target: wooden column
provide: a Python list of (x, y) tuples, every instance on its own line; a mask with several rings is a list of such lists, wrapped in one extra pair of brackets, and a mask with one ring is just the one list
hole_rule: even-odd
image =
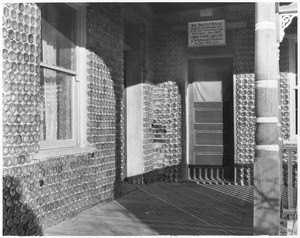
[(279, 82), (278, 71), (279, 65), (277, 52), (276, 31), (276, 25), (275, 2), (259, 2), (255, 4), (255, 18), (256, 22), (255, 27), (255, 67), (256, 89), (256, 115), (257, 119), (256, 138), (256, 152), (254, 166), (254, 235), (279, 235), (280, 220), (281, 178), (279, 135)]

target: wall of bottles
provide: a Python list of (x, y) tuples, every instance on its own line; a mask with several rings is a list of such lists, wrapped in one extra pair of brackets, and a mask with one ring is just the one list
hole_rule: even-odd
[(153, 98), (154, 104), (153, 109), (154, 113), (153, 122), (154, 141), (155, 146), (154, 155), (154, 168), (161, 168), (169, 166), (177, 165), (181, 162), (182, 156), (182, 151), (181, 132), (182, 128), (181, 107), (181, 96), (180, 98), (178, 87), (175, 82), (170, 81), (153, 86)]
[(236, 29), (235, 31), (234, 68), (235, 80), (236, 78), (235, 87), (235, 102), (236, 106), (235, 123), (236, 128), (235, 135), (235, 167), (236, 183), (242, 185), (253, 185), (253, 166), (255, 150), (255, 130), (256, 126), (255, 111), (255, 85), (254, 64), (255, 42), (254, 21), (254, 11), (250, 11), (246, 12), (242, 11), (236, 14), (236, 16), (246, 20), (247, 24), (247, 28)]
[[(289, 46), (288, 39), (285, 37), (280, 45), (280, 76), (281, 108), (281, 138), (286, 141), (290, 139), (291, 132), (290, 111), (290, 87), (288, 75), (289, 69), (289, 57), (288, 50)], [(288, 159), (291, 155), (292, 165), (292, 170), (293, 186), (297, 188), (298, 166), (297, 160), (298, 156), (297, 149), (292, 150), (288, 150), (283, 146), (282, 156), (283, 160), (282, 167), (283, 165), (283, 184), (288, 187)], [(286, 34), (290, 34), (295, 33), (296, 29), (293, 29), (293, 24), (286, 29)]]
[(3, 23), (2, 27), (3, 45), (2, 55), (3, 63), (2, 71), (3, 107), (2, 121), (3, 125), (3, 163), (4, 167), (14, 166), (29, 163), (31, 159), (30, 155), (39, 151), (39, 147), (38, 143), (40, 140), (40, 119), (38, 103), (40, 99), (39, 90), (40, 92), (39, 81), (39, 69), (41, 46), (40, 32), (41, 32), (40, 24), (41, 20), (40, 10), (33, 4), (13, 3), (15, 4), (7, 4), (3, 5)]
[(143, 86), (143, 133), (144, 137), (143, 142), (143, 149), (144, 159), (143, 157), (144, 165), (144, 172), (148, 172), (154, 169), (154, 157), (153, 152), (154, 154), (153, 133), (152, 129), (153, 113), (153, 86), (150, 84), (146, 84), (146, 82)]
[(236, 134), (235, 138), (236, 154), (235, 166), (236, 172), (236, 180), (238, 184), (245, 185), (251, 185), (253, 182), (253, 166), (255, 150), (255, 131), (256, 127), (255, 104), (255, 81), (254, 74), (237, 74), (235, 84), (236, 93), (236, 118), (235, 116)]
[(93, 144), (96, 149), (103, 151), (103, 155), (114, 158), (115, 154), (115, 97), (113, 87), (113, 82), (108, 68), (103, 61), (99, 56), (92, 52), (88, 52), (88, 106), (88, 135), (87, 139), (89, 143)]
[[(111, 35), (105, 35), (109, 44), (102, 47), (100, 52), (89, 51), (87, 55), (88, 95), (88, 135), (87, 140), (96, 149), (94, 153), (85, 153), (45, 158), (39, 161), (32, 161), (32, 154), (39, 152), (40, 128), (40, 111), (38, 105), (40, 98), (40, 64), (41, 49), (40, 28), (41, 22), (40, 9), (34, 4), (3, 4), (3, 24), (2, 28), (3, 42), (3, 75), (2, 79), (3, 93), (3, 150), (4, 154), (3, 187), (3, 235), (41, 235), (43, 229), (69, 218), (93, 205), (105, 200), (111, 199), (119, 192), (120, 187), (116, 185), (116, 157), (121, 162), (124, 139), (123, 114), (123, 71), (122, 46), (123, 42), (120, 15), (120, 8), (116, 9), (107, 5), (105, 9), (110, 18), (114, 18), (115, 28), (112, 29), (108, 24), (90, 24), (91, 20), (97, 21), (98, 12), (92, 12), (87, 19), (87, 24), (94, 32), (107, 26), (111, 28)], [(89, 34), (87, 39), (89, 47), (98, 49), (99, 36)], [(118, 164), (120, 170), (122, 165)]]
[(106, 181), (112, 188), (115, 181), (115, 145), (116, 137), (115, 108), (116, 100), (113, 86), (114, 84), (111, 77), (111, 73), (101, 57), (90, 51), (87, 52), (88, 92), (88, 103), (87, 140), (97, 150), (101, 160), (99, 164), (106, 164), (107, 174), (102, 178), (106, 177), (107, 181)]
[(290, 109), (289, 105), (290, 101), (289, 96), (290, 91), (289, 88), (288, 76), (287, 73), (281, 73), (280, 76), (280, 81), (281, 101), (281, 135), (284, 141), (285, 140), (289, 140), (290, 136)]
[[(281, 136), (283, 140), (289, 140), (290, 138), (290, 114), (290, 106), (289, 108), (290, 100), (290, 87), (288, 78), (289, 66), (289, 42), (288, 40), (285, 36), (283, 40), (280, 44), (279, 51), (280, 57), (279, 61), (280, 71), (280, 79), (281, 105)], [(286, 34), (288, 33), (287, 32), (291, 33), (293, 32), (289, 32), (290, 28), (289, 26), (286, 30)]]
[[(48, 158), (38, 161), (32, 161), (32, 154), (39, 152), (40, 130), (40, 111), (38, 105), (40, 99), (40, 84), (41, 28), (41, 13), (36, 4), (21, 3), (3, 4), (2, 47), (3, 68), (2, 66), (3, 107), (2, 121), (3, 137), (3, 235), (28, 235), (41, 234), (42, 229), (60, 222), (93, 205), (105, 200), (112, 199), (116, 193), (116, 185), (124, 175), (124, 118), (123, 95), (123, 40), (121, 8), (108, 5), (91, 4), (88, 8), (87, 21), (88, 34), (87, 42), (89, 50), (87, 55), (88, 91), (88, 140), (97, 150), (93, 153), (87, 153)], [(165, 177), (174, 178), (178, 175), (178, 169), (182, 156), (181, 108), (182, 104), (178, 87), (184, 88), (182, 77), (182, 58), (185, 39), (180, 33), (173, 33), (167, 22), (156, 27), (157, 38), (163, 43), (157, 45), (154, 55), (156, 60), (153, 81), (158, 82), (171, 80), (175, 82), (166, 82), (155, 85), (144, 84), (144, 171), (150, 173), (156, 169), (161, 169), (151, 174), (153, 181), (165, 181)], [(254, 35), (254, 25), (253, 11), (245, 12), (241, 11), (228, 14), (221, 13), (217, 16), (228, 21), (247, 21), (248, 28), (236, 30), (235, 35), (234, 69), (236, 77), (235, 85), (236, 91), (236, 169), (237, 183), (245, 185), (252, 184), (255, 122), (254, 117)], [(281, 74), (282, 131), (284, 140), (289, 137), (288, 102), (288, 84), (286, 74)], [(297, 152), (293, 151), (293, 157), (296, 162)], [(283, 152), (284, 162), (288, 156)], [(141, 18), (142, 13), (134, 13)], [(295, 169), (293, 176), (297, 176)], [(159, 125), (154, 129), (153, 125)]]
[[(120, 192), (121, 180), (126, 176), (125, 169), (125, 151), (124, 132), (124, 100), (123, 53), (123, 25), (122, 8), (120, 4), (100, 3), (90, 3), (88, 7), (87, 20), (87, 49), (97, 57), (92, 60), (90, 58), (90, 64), (94, 64), (93, 69), (97, 71), (93, 82), (89, 85), (98, 87), (97, 91), (93, 92), (93, 96), (89, 95), (89, 99), (97, 102), (96, 108), (97, 112), (90, 112), (90, 120), (93, 124), (101, 127), (98, 132), (94, 132), (93, 136), (98, 142), (94, 143), (97, 149), (104, 151), (111, 150), (110, 155), (113, 156), (113, 150), (116, 150), (114, 155), (116, 174), (116, 179), (114, 183), (117, 188), (116, 193)], [(102, 141), (105, 137), (109, 139), (109, 142), (105, 143)], [(106, 74), (108, 78), (103, 75)]]
[(52, 158), (32, 164), (5, 169), (3, 173), (3, 231), (5, 235), (28, 235), (39, 234), (44, 229), (73, 216), (77, 213), (86, 209), (91, 206), (96, 204), (103, 200), (112, 198), (114, 194), (114, 188), (111, 182), (115, 176), (112, 170), (114, 166), (108, 157), (103, 157), (101, 151), (87, 154), (78, 154)]
[(254, 88), (255, 84), (254, 79), (254, 42), (255, 38), (254, 25), (254, 5), (249, 9), (214, 9), (213, 15), (202, 18), (198, 16), (187, 16), (183, 18), (179, 17), (169, 18), (162, 18), (157, 20), (157, 28), (155, 28), (155, 33), (159, 41), (156, 53), (156, 68), (155, 73), (158, 83), (162, 77), (164, 81), (171, 80), (177, 82), (181, 90), (185, 88), (182, 69), (185, 46), (187, 41), (187, 35), (172, 30), (172, 26), (195, 21), (206, 21), (218, 19), (225, 19), (226, 22), (246, 22), (247, 27), (237, 29), (233, 29), (234, 33), (234, 41), (232, 42), (233, 64), (233, 69), (235, 77), (236, 99), (236, 135), (235, 135), (237, 147), (235, 152), (236, 156), (235, 167), (238, 183), (246, 185), (252, 183), (252, 178), (253, 170), (252, 166), (254, 158), (254, 132), (255, 128), (254, 113)]

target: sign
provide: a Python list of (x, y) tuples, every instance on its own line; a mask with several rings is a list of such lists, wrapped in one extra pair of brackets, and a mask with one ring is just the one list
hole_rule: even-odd
[(225, 20), (219, 20), (215, 21), (195, 22), (192, 22), (188, 23), (188, 43), (189, 47), (195, 47), (216, 46), (221, 46), (226, 45), (225, 22)]

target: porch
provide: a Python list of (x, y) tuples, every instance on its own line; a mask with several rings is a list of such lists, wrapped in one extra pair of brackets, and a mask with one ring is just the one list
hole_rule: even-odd
[(253, 192), (252, 187), (247, 187), (231, 185), (207, 185), (192, 183), (154, 183), (147, 186), (143, 186), (135, 190), (120, 198), (105, 204), (100, 204), (81, 213), (75, 217), (45, 230), (43, 235), (49, 235), (53, 236), (64, 235), (86, 235), (90, 236), (97, 235), (252, 235), (253, 219)]
[[(6, 4), (3, 9), (5, 24), (3, 28), (4, 89), (3, 112), (4, 143), (3, 198), (3, 235), (33, 235), (43, 229), (43, 235), (244, 235), (261, 234), (278, 235), (291, 233), (295, 214), (297, 178), (297, 153), (293, 147), (281, 148), (281, 139), (293, 141), (298, 128), (296, 99), (299, 89), (296, 70), (297, 24), (292, 19), (298, 12), (294, 7), (271, 3), (258, 3), (231, 5), (207, 5), (200, 3), (181, 10), (182, 4), (171, 10), (167, 2), (163, 13), (148, 4), (66, 4), (62, 7), (45, 4), (21, 4)], [(199, 26), (221, 19), (224, 43), (201, 48), (187, 46), (189, 23), (199, 22)], [(200, 102), (189, 90), (189, 84), (198, 83), (209, 85), (217, 78), (199, 77), (204, 71), (189, 73), (194, 59), (202, 66), (210, 61), (208, 75), (221, 65), (229, 64), (218, 73), (218, 95), (212, 103)], [(51, 65), (65, 52), (61, 35), (67, 38), (70, 32), (75, 36), (67, 50), (79, 59), (69, 57), (71, 68), (60, 65)], [(121, 184), (136, 175), (141, 184), (153, 182), (149, 185), (125, 185), (126, 192)], [(227, 98), (223, 97), (225, 88), (230, 88)], [(66, 77), (61, 88), (59, 75)], [(60, 21), (66, 23), (64, 30), (60, 29)], [(280, 222), (279, 215), (284, 215), (287, 219)], [(65, 104), (65, 95), (72, 95)], [(56, 100), (48, 100), (49, 93)], [(216, 180), (224, 184), (210, 184)], [(64, 11), (73, 16), (71, 21)], [(48, 51), (51, 62), (47, 62)], [(185, 182), (177, 183), (182, 178)]]
[[(47, 229), (43, 233), (43, 235), (52, 236), (71, 235), (84, 235), (93, 236), (100, 235), (104, 236), (119, 235), (253, 235), (253, 187), (249, 186), (229, 185), (215, 185), (191, 183), (154, 183), (147, 186), (140, 187), (124, 196), (118, 199), (105, 204), (101, 204), (91, 208), (81, 213), (69, 220)], [(287, 221), (282, 220), (280, 230), (281, 235), (288, 235), (287, 226), (289, 226)]]

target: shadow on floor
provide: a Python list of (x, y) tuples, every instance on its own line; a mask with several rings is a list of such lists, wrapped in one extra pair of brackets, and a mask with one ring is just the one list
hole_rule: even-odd
[(251, 186), (245, 190), (245, 187), (229, 185), (223, 186), (180, 183), (154, 183), (134, 191), (118, 199), (105, 204), (101, 204), (81, 213), (74, 218), (70, 220), (63, 222), (44, 231), (44, 235), (99, 235), (103, 236), (108, 235), (252, 235), (253, 219), (253, 205), (251, 198), (253, 194)]
[(248, 189), (248, 195), (245, 191), (245, 187), (235, 186), (198, 185), (194, 184), (157, 183), (141, 188), (138, 192), (129, 194), (123, 198), (118, 199), (118, 203), (142, 222), (161, 235), (252, 235), (253, 205), (251, 201), (252, 189)]

